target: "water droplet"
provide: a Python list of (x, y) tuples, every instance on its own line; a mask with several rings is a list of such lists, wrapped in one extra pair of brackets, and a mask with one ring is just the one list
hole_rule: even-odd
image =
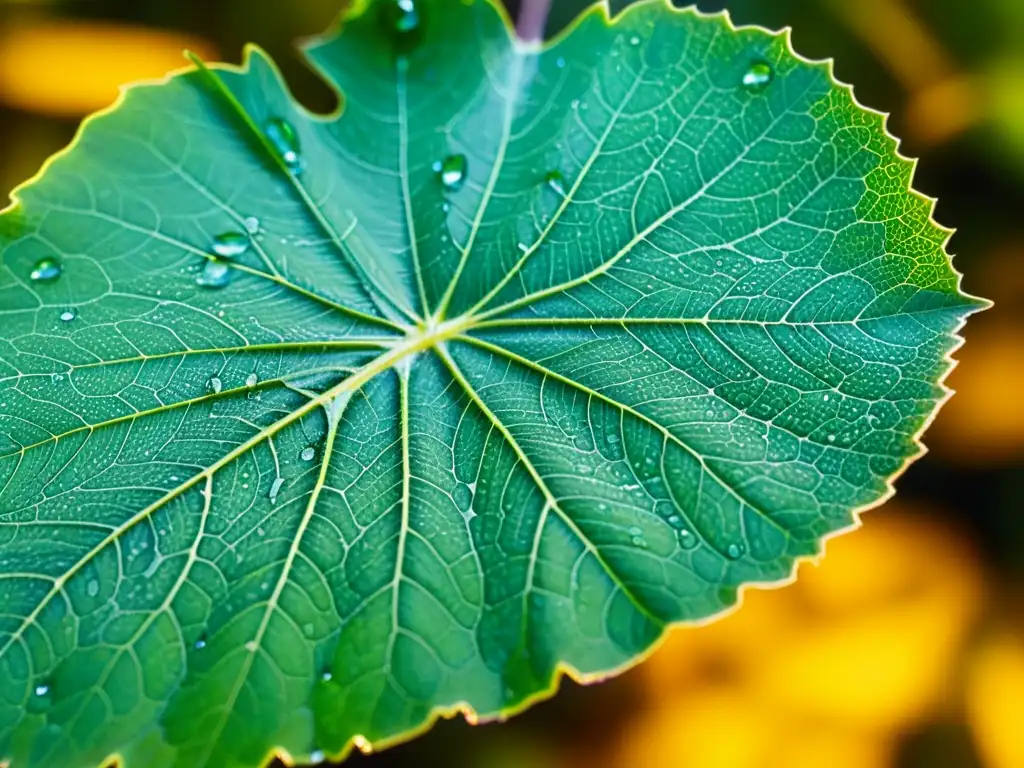
[(316, 454), (315, 448), (311, 447), (305, 447), (300, 454), (300, 459), (305, 462), (309, 462), (313, 460)]
[(56, 280), (62, 274), (63, 268), (59, 262), (51, 258), (44, 258), (37, 262), (30, 274), (31, 280), (38, 282), (50, 282)]
[(558, 57), (556, 61), (556, 66), (560, 69), (564, 68), (566, 66), (566, 62), (564, 58), (565, 57)]
[(691, 531), (684, 529), (678, 531), (677, 536), (681, 547), (686, 550), (692, 549), (697, 546), (698, 541)]
[(672, 515), (667, 518), (668, 524), (674, 528), (679, 529), (683, 527), (683, 521), (681, 517), (677, 515)]
[(98, 595), (100, 587), (98, 580), (93, 579), (88, 582), (86, 590), (89, 597), (95, 597)]
[(257, 385), (259, 381), (258, 373), (252, 371), (247, 377), (244, 384), (248, 387), (253, 387)]
[(325, 759), (325, 753), (321, 750), (315, 750), (310, 753), (310, 761), (315, 764), (323, 762)]
[(465, 483), (459, 483), (452, 492), (452, 497), (454, 502), (460, 511), (465, 515), (471, 508), (473, 497), (473, 493)]
[(635, 46), (639, 45), (641, 39), (637, 36), (632, 36), (629, 41), (631, 45)]
[(224, 258), (233, 259), (241, 256), (250, 248), (250, 240), (248, 236), (244, 234), (236, 232), (228, 232), (215, 236), (212, 248), (213, 252), (218, 256)]
[(407, 35), (417, 30), (420, 24), (420, 16), (414, 0), (396, 0), (391, 10), (391, 22), (395, 31), (401, 35)]
[(769, 85), (775, 75), (770, 65), (764, 62), (755, 62), (747, 69), (742, 78), (742, 85), (749, 90), (758, 91), (763, 89)]
[(629, 529), (629, 534), (634, 537), (638, 537), (642, 535), (643, 532), (642, 529), (636, 526), (634, 526)]
[(213, 394), (217, 394), (221, 393), (223, 386), (221, 379), (215, 376), (210, 378), (207, 383), (207, 391)]
[(258, 647), (257, 641), (248, 641), (245, 645), (246, 650), (251, 653), (256, 651)]
[(48, 709), (52, 702), (51, 689), (47, 683), (36, 684), (33, 690), (33, 694), (30, 698), (27, 704), (27, 709), (33, 713), (40, 713)]
[(827, 441), (830, 443), (834, 443), (837, 437), (833, 434), (829, 434), (828, 436), (827, 434)]
[(306, 636), (311, 636), (314, 634), (315, 628), (312, 623), (307, 623), (302, 626), (303, 632)]
[(197, 285), (206, 288), (217, 289), (222, 288), (228, 285), (231, 278), (230, 269), (225, 263), (207, 260), (204, 264), (200, 274), (196, 276), (195, 281)]
[(464, 154), (456, 154), (445, 157), (438, 170), (442, 184), (447, 191), (454, 192), (461, 188), (466, 178), (467, 166), (467, 160)]
[(745, 547), (742, 545), (733, 543), (727, 547), (726, 553), (728, 557), (733, 560), (739, 559), (745, 553)]
[(205, 648), (207, 644), (207, 640), (205, 635), (201, 635), (200, 638), (195, 641), (194, 646), (195, 650), (201, 650)]
[(251, 235), (255, 235), (259, 233), (260, 229), (260, 220), (254, 216), (244, 218), (243, 223), (247, 231)]
[(76, 319), (78, 315), (78, 311), (72, 308), (66, 310), (61, 313), (60, 318), (61, 322), (70, 322)]
[(281, 488), (284, 484), (285, 480), (281, 477), (277, 477), (273, 482), (269, 492), (268, 497), (271, 503), (275, 504)]
[(632, 543), (636, 546), (641, 548), (645, 548), (648, 546), (646, 541), (640, 536), (634, 536), (632, 539)]
[(292, 174), (300, 173), (303, 167), (298, 136), (293, 126), (282, 118), (271, 118), (264, 123), (264, 133), (274, 151)]
[(565, 179), (562, 173), (559, 170), (555, 169), (550, 171), (546, 174), (544, 179), (546, 184), (554, 191), (561, 196), (564, 197), (566, 193)]
[(324, 682), (328, 682), (332, 680), (333, 675), (330, 669), (325, 669), (322, 674), (321, 678)]

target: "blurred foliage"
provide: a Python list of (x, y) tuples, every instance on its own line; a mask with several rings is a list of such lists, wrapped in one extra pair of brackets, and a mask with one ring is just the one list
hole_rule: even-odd
[[(710, 13), (727, 7), (736, 23), (793, 28), (794, 48), (809, 58), (834, 58), (837, 77), (854, 84), (861, 103), (892, 113), (889, 124), (907, 155), (921, 157), (914, 186), (939, 200), (935, 217), (957, 231), (949, 244), (969, 292), (995, 299), (996, 308), (974, 319), (949, 384), (958, 391), (928, 434), (929, 452), (898, 482), (899, 500), (865, 515), (863, 531), (830, 541), (820, 565), (804, 564), (797, 584), (779, 591), (748, 591), (743, 609), (707, 627), (679, 628), (645, 665), (589, 690), (566, 681), (557, 697), (506, 724), (472, 727), (459, 720), (442, 723), (425, 737), (381, 754), (349, 760), (372, 767), (445, 764), (457, 768), (581, 768), (585, 766), (700, 766), (704, 768), (975, 768), (1024, 767), (1024, 3), (1019, 0), (700, 0), (699, 8)], [(322, 112), (334, 108), (334, 96), (306, 68), (291, 42), (329, 26), (343, 0), (50, 0), (0, 0), (0, 188), (9, 191), (70, 140), (81, 116), (111, 104), (120, 84), (182, 67), (181, 48), (238, 62), (244, 42), (256, 41), (278, 60), (301, 101)], [(588, 3), (583, 0), (553, 0), (548, 32), (554, 35)]]

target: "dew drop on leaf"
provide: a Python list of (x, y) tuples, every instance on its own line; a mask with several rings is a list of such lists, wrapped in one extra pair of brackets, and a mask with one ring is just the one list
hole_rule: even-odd
[(544, 179), (546, 184), (554, 191), (561, 196), (565, 198), (566, 192), (565, 178), (559, 170), (555, 169), (550, 171), (546, 174)]
[(271, 503), (276, 504), (279, 493), (285, 481), (283, 477), (277, 477), (273, 482), (269, 492), (268, 497)]
[(195, 641), (194, 646), (195, 650), (201, 650), (205, 648), (207, 644), (206, 636), (204, 635)]
[(395, 0), (394, 6), (392, 10), (392, 21), (395, 31), (401, 35), (406, 35), (417, 30), (420, 24), (420, 15), (414, 0)]
[(310, 753), (310, 761), (315, 764), (323, 762), (325, 759), (325, 753), (321, 750), (316, 750)]
[(223, 288), (229, 284), (231, 277), (229, 268), (226, 264), (214, 261), (207, 261), (199, 274), (195, 279), (196, 284), (201, 287), (215, 289)]
[(35, 686), (27, 704), (27, 708), (30, 712), (39, 713), (44, 711), (49, 708), (52, 702), (51, 691), (49, 684), (41, 683)]
[(253, 387), (257, 385), (259, 381), (258, 373), (252, 371), (247, 377), (244, 384), (248, 387)]
[(255, 235), (259, 233), (261, 224), (259, 219), (253, 215), (245, 218), (243, 222), (247, 232), (251, 235)]
[(100, 586), (98, 580), (93, 579), (88, 582), (86, 590), (89, 597), (95, 597), (98, 595)]
[(454, 192), (461, 188), (466, 178), (467, 162), (465, 155), (459, 154), (446, 156), (441, 162), (439, 167), (435, 164), (438, 169), (441, 181), (445, 189), (450, 192)]
[(207, 391), (213, 394), (219, 394), (223, 388), (223, 384), (220, 378), (214, 376), (209, 379), (207, 383)]
[(685, 550), (693, 549), (698, 543), (696, 536), (694, 536), (692, 532), (684, 528), (679, 530), (677, 534), (680, 546)]
[(250, 247), (250, 241), (247, 235), (236, 232), (228, 232), (215, 236), (213, 244), (213, 252), (219, 257), (231, 259), (237, 258), (244, 254)]
[(727, 547), (726, 553), (729, 558), (733, 560), (739, 559), (745, 553), (745, 547), (739, 544), (733, 543)]
[(313, 460), (316, 454), (315, 448), (311, 447), (305, 447), (300, 454), (300, 459), (305, 462), (309, 462)]
[(467, 485), (463, 483), (459, 483), (452, 493), (452, 497), (456, 505), (461, 513), (465, 514), (470, 510), (473, 499), (473, 493)]
[(60, 320), (65, 323), (70, 322), (76, 319), (78, 315), (77, 310), (73, 309), (68, 309), (62, 312), (60, 316)]
[(762, 62), (757, 62), (750, 65), (742, 77), (742, 84), (746, 89), (754, 91), (762, 90), (769, 85), (774, 76), (774, 72), (769, 64)]
[(325, 682), (330, 682), (333, 676), (331, 671), (329, 668), (322, 671), (321, 679)]
[(291, 173), (296, 174), (302, 171), (302, 160), (298, 136), (293, 126), (283, 119), (274, 117), (264, 123), (264, 134), (274, 151)]
[(40, 282), (50, 282), (56, 280), (62, 274), (63, 268), (59, 262), (51, 258), (44, 258), (37, 262), (30, 274), (31, 281)]

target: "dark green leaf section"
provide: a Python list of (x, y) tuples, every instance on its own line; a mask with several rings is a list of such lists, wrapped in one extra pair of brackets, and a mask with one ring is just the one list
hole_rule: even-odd
[(636, 662), (672, 623), (705, 619), (735, 604), (742, 585), (786, 580), (795, 562), (891, 492), (891, 480), (921, 450), (917, 438), (947, 393), (942, 385), (963, 319), (983, 303), (962, 294), (928, 201), (909, 190), (913, 165), (899, 156), (880, 115), (862, 109), (824, 66), (798, 59), (782, 36), (646, 1), (611, 22), (598, 7), (545, 50), (519, 45), (492, 1), (418, 0), (413, 6), (382, 1), (358, 6), (339, 30), (307, 49), (314, 66), (343, 94), (343, 114), (316, 118), (294, 103), (270, 61), (253, 49), (242, 68), (198, 69), (129, 91), (116, 109), (90, 119), (74, 145), (21, 190), (0, 224), (0, 754), (15, 768), (89, 768), (117, 755), (128, 768), (252, 767), (277, 754), (300, 761), (405, 739), (445, 712), (504, 716), (551, 692), (561, 670), (592, 680)]

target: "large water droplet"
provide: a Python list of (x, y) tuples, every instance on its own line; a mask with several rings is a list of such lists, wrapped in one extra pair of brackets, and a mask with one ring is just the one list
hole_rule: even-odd
[(452, 492), (452, 497), (457, 507), (464, 515), (470, 511), (473, 499), (473, 493), (465, 483), (459, 483)]
[(51, 691), (50, 685), (46, 683), (40, 683), (35, 686), (27, 704), (27, 709), (33, 713), (40, 713), (48, 709), (52, 702)]
[(251, 235), (255, 235), (259, 233), (261, 224), (259, 219), (253, 215), (245, 218), (243, 222), (247, 232)]
[(677, 533), (677, 538), (682, 549), (687, 550), (692, 549), (698, 545), (698, 539), (692, 532), (684, 528), (679, 530)]
[(565, 197), (566, 193), (566, 185), (564, 176), (559, 170), (555, 169), (548, 172), (545, 176), (545, 183), (560, 196)]
[(50, 282), (59, 278), (63, 270), (62, 265), (54, 259), (50, 258), (44, 258), (37, 262), (30, 274), (31, 280), (38, 282)]
[(78, 315), (78, 311), (72, 308), (63, 311), (60, 316), (60, 320), (63, 322), (70, 322), (76, 319)]
[(225, 263), (207, 260), (200, 273), (195, 279), (196, 284), (203, 288), (218, 289), (223, 288), (229, 284), (231, 278), (230, 269)]
[(395, 31), (404, 36), (416, 31), (419, 27), (421, 22), (420, 15), (414, 0), (395, 0), (394, 4), (390, 11), (391, 22)]
[(207, 383), (207, 392), (214, 394), (219, 394), (223, 388), (223, 384), (220, 378), (214, 376), (209, 379)]
[(224, 258), (233, 259), (241, 256), (250, 248), (250, 240), (248, 236), (244, 234), (236, 232), (228, 232), (215, 236), (213, 246), (213, 252), (218, 256)]
[(98, 595), (100, 587), (98, 580), (93, 579), (88, 582), (86, 590), (89, 597), (95, 597)]
[(330, 669), (326, 668), (322, 673), (321, 678), (324, 682), (328, 682), (332, 680), (333, 675)]
[(310, 446), (303, 449), (300, 454), (300, 459), (305, 462), (310, 462), (315, 458), (316, 452), (314, 448)]
[(194, 646), (195, 650), (201, 650), (205, 648), (207, 644), (207, 640), (205, 634), (195, 641)]
[(762, 90), (770, 84), (774, 76), (774, 72), (770, 65), (764, 62), (755, 62), (747, 69), (742, 78), (742, 83), (745, 88), (749, 90), (756, 91)]
[(268, 497), (272, 504), (276, 504), (279, 493), (285, 481), (283, 477), (277, 477), (273, 482), (269, 492)]
[(248, 387), (253, 387), (257, 385), (259, 381), (258, 373), (252, 371), (247, 377), (244, 384)]
[(311, 763), (316, 764), (323, 762), (325, 759), (325, 755), (324, 751), (320, 750), (315, 750), (310, 753), (310, 759)]
[(438, 171), (442, 183), (445, 189), (450, 192), (454, 192), (461, 188), (466, 178), (467, 166), (467, 160), (464, 154), (454, 154), (446, 157), (441, 162)]
[(739, 559), (745, 552), (745, 547), (740, 544), (732, 543), (727, 548), (726, 553), (729, 558), (733, 560)]
[(303, 166), (298, 136), (293, 126), (283, 119), (274, 117), (264, 122), (264, 133), (275, 152), (290, 172), (296, 174), (301, 172)]

